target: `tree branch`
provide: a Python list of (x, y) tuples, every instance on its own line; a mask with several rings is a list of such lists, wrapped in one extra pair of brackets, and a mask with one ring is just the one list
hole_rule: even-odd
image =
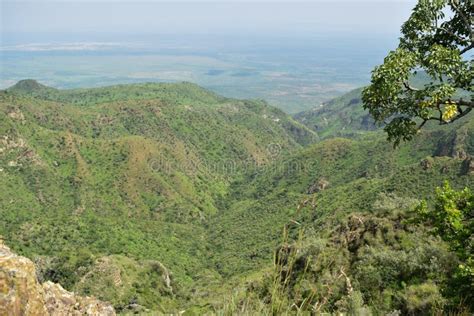
[(474, 108), (474, 102), (470, 101), (465, 101), (462, 99), (458, 100), (460, 101), (454, 101), (453, 103), (457, 105), (464, 106), (466, 106), (470, 108)]
[(474, 44), (474, 31), (472, 27), (472, 22), (462, 11), (457, 5), (457, 1), (455, 1), (451, 0), (450, 2), (452, 7), (461, 18), (463, 21), (467, 29), (470, 34), (471, 41), (471, 45)]
[(460, 42), (465, 42), (470, 40), (468, 38), (464, 38), (460, 36), (451, 30), (448, 29), (444, 27), (439, 27), (440, 30), (445, 32), (455, 38)]
[(422, 129), (424, 125), (428, 122), (429, 119), (424, 119), (423, 121), (417, 128), (418, 131)]
[(420, 90), (409, 85), (409, 84), (406, 80), (403, 84), (407, 90), (415, 92), (417, 91), (421, 91)]
[(429, 121), (433, 120), (439, 122), (440, 122), (440, 126), (442, 122), (444, 122), (443, 120), (437, 117), (430, 117), (425, 119), (424, 119), (420, 125), (419, 125), (417, 129), (420, 130), (421, 130), (424, 125)]
[(473, 48), (474, 48), (474, 42), (472, 43), (468, 46), (461, 50), (460, 53), (461, 55), (465, 53)]
[[(460, 113), (454, 117), (454, 118), (448, 121), (443, 120), (443, 113), (441, 109), (441, 107), (446, 101), (445, 102), (441, 102), (436, 104), (436, 108), (439, 114), (439, 117), (433, 116), (426, 118), (423, 119), (423, 120), (417, 128), (417, 130), (421, 130), (427, 122), (433, 120), (439, 122), (440, 125), (444, 125), (452, 123), (457, 120), (465, 116), (471, 112), (474, 108), (474, 102), (469, 102), (461, 99), (458, 101), (453, 101), (449, 100), (450, 103), (456, 105), (458, 113)], [(468, 108), (463, 110), (462, 106), (466, 106)]]

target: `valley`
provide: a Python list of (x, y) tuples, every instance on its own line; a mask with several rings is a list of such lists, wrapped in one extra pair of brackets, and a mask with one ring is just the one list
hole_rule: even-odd
[(474, 1), (457, 0), (367, 1), (289, 1), (187, 0), (107, 1), (0, 0), (0, 316), (214, 315), (218, 316), (389, 315), (473, 315), (474, 308)]
[[(410, 222), (414, 208), (423, 199), (432, 200), (436, 188), (448, 180), (454, 189), (473, 188), (474, 120), (469, 116), (448, 126), (429, 125), (412, 141), (395, 148), (362, 108), (359, 89), (310, 110), (291, 116), (261, 100), (235, 99), (221, 96), (191, 83), (146, 83), (63, 90), (49, 87), (33, 80), (23, 80), (0, 93), (0, 235), (15, 252), (33, 260), (41, 280), (59, 282), (65, 289), (110, 302), (118, 313), (142, 312), (199, 314), (208, 313), (235, 313), (245, 306), (250, 313), (270, 313), (272, 307), (292, 305), (269, 294), (275, 281), (275, 269), (287, 269), (292, 253), (295, 261), (288, 271), (280, 298), (300, 304), (316, 304), (323, 311), (347, 311), (372, 308), (373, 313), (385, 313), (399, 309), (409, 313), (418, 311), (408, 300), (407, 291), (428, 290), (434, 302), (443, 299), (439, 290), (457, 263), (442, 241), (430, 235), (428, 229)], [(274, 258), (287, 248), (286, 264)]]

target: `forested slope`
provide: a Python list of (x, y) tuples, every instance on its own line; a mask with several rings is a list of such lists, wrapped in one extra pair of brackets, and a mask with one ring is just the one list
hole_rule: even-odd
[[(399, 310), (406, 312), (433, 312), (450, 298), (443, 291), (447, 277), (458, 263), (444, 242), (428, 234), (429, 229), (411, 223), (414, 206), (422, 199), (430, 201), (437, 187), (448, 179), (454, 188), (473, 187), (474, 121), (469, 116), (449, 126), (429, 126), (412, 141), (394, 149), (383, 133), (364, 123), (366, 116), (359, 104), (356, 91), (326, 104), (323, 111), (297, 116), (305, 126), (264, 102), (223, 98), (190, 83), (126, 85), (94, 89), (56, 90), (27, 79), (0, 94), (0, 234), (15, 251), (35, 260), (40, 278), (61, 283), (66, 289), (111, 302), (118, 312), (137, 311), (175, 312), (184, 309), (190, 313), (242, 311), (242, 303), (252, 313), (275, 312), (275, 306), (300, 306), (306, 310), (353, 312), (364, 308), (378, 314)], [(275, 269), (284, 274), (284, 287), (278, 286), (280, 305), (274, 305)], [(326, 114), (335, 125), (309, 130), (324, 120)], [(289, 258), (283, 260), (281, 249), (286, 249)], [(281, 239), (284, 226), (289, 235)]]

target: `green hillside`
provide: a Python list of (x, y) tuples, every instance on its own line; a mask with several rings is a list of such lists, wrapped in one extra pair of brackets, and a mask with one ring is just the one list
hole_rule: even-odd
[(371, 131), (376, 129), (375, 123), (367, 111), (363, 110), (361, 96), (362, 88), (354, 90), (312, 109), (295, 114), (294, 118), (318, 133), (323, 138), (338, 136), (341, 137), (352, 137), (360, 134), (366, 131)]
[[(244, 101), (222, 98), (191, 84), (148, 84), (84, 90), (54, 90), (31, 81), (23, 81), (0, 94), (1, 173), (1, 207), (2, 217), (0, 233), (15, 250), (30, 257), (45, 256), (47, 275), (68, 287), (87, 292), (81, 282), (99, 257), (120, 254), (134, 260), (158, 260), (171, 271), (178, 284), (188, 286), (201, 274), (206, 274), (208, 251), (204, 226), (207, 218), (218, 211), (220, 203), (228, 192), (230, 180), (242, 173), (249, 165), (262, 166), (275, 156), (268, 144), (276, 143), (281, 154), (300, 148), (302, 144), (312, 142), (316, 135), (280, 111), (260, 101)], [(150, 302), (150, 297), (158, 295), (155, 290), (138, 294), (146, 285), (139, 284), (125, 290), (126, 294), (109, 296), (99, 289), (89, 289), (90, 293), (109, 299), (118, 307), (125, 306), (134, 294), (141, 304), (157, 308), (159, 300)]]
[[(373, 125), (361, 107), (358, 90), (327, 103), (320, 110), (298, 115), (299, 122), (262, 101), (224, 98), (190, 83), (164, 84), (151, 83), (76, 90), (56, 90), (25, 79), (0, 95), (0, 234), (15, 251), (36, 261), (40, 278), (61, 283), (65, 288), (111, 302), (118, 312), (143, 312), (147, 309), (156, 313), (186, 311), (190, 314), (219, 313), (279, 314), (284, 310), (295, 312), (294, 305), (308, 311), (347, 312), (364, 309), (376, 314), (397, 310), (414, 313), (421, 307), (409, 300), (409, 295), (428, 304), (422, 312), (445, 306), (449, 296), (443, 292), (446, 280), (457, 264), (444, 242), (428, 234), (428, 228), (410, 223), (413, 207), (420, 199), (432, 199), (436, 188), (448, 179), (454, 188), (474, 187), (474, 176), (466, 166), (474, 152), (474, 119), (467, 117), (447, 127), (430, 126), (413, 141), (395, 149)], [(274, 265), (276, 249), (286, 249), (288, 257), (282, 261), (282, 251)], [(283, 287), (274, 272), (285, 274)], [(289, 235), (282, 241), (282, 231), (286, 224)], [(347, 290), (347, 277), (351, 282), (351, 292)]]
[[(444, 180), (449, 180), (458, 187), (472, 186), (474, 179), (470, 176), (460, 176), (464, 157), (474, 154), (474, 120), (461, 122), (451, 130), (438, 130), (425, 132), (416, 140), (397, 149), (385, 141), (383, 133), (367, 134), (359, 140), (336, 138), (320, 142), (303, 149), (268, 166), (257, 174), (250, 174), (246, 179), (234, 183), (228, 209), (217, 214), (212, 220), (221, 226), (214, 240), (218, 241), (218, 246), (226, 248), (235, 248), (231, 252), (236, 253), (234, 267), (229, 268), (231, 272), (238, 268), (244, 270), (248, 267), (259, 264), (259, 257), (264, 262), (271, 257), (282, 227), (293, 217), (296, 207), (303, 201), (314, 202), (317, 207), (303, 210), (304, 214), (317, 218), (323, 216), (321, 223), (325, 222), (325, 216), (341, 216), (355, 212), (371, 212), (374, 204), (380, 196), (395, 194), (401, 199), (421, 199), (432, 195), (436, 186), (442, 185)], [(233, 226), (236, 231), (229, 234)], [(222, 251), (227, 256), (228, 251)], [(425, 164), (431, 165), (426, 169)]]
[[(293, 117), (298, 121), (317, 133), (323, 139), (330, 137), (344, 137), (353, 138), (361, 135), (368, 131), (373, 131), (378, 129), (382, 126), (378, 126), (370, 115), (368, 111), (363, 108), (362, 95), (363, 88), (358, 88), (322, 104), (311, 109), (294, 114)], [(430, 82), (435, 81), (424, 72), (422, 71), (410, 78), (410, 85), (415, 88), (420, 89)], [(462, 90), (457, 90), (456, 97), (468, 99), (470, 98), (469, 92)], [(433, 124), (430, 128), (437, 128)]]
[[(283, 301), (276, 314), (298, 309), (292, 303), (307, 311), (314, 305), (323, 304), (322, 311), (361, 313), (370, 311), (377, 314), (400, 310), (404, 313), (433, 313), (437, 306), (421, 293), (411, 293), (413, 301), (426, 299), (426, 306), (407, 301), (408, 289), (434, 291), (437, 299), (444, 300), (439, 293), (458, 263), (443, 243), (429, 235), (427, 228), (409, 224), (413, 209), (421, 199), (433, 200), (434, 190), (448, 180), (457, 189), (474, 187), (473, 171), (467, 173), (465, 166), (469, 156), (474, 154), (474, 122), (471, 118), (445, 130), (437, 128), (423, 133), (413, 142), (395, 150), (382, 133), (367, 134), (359, 140), (336, 138), (313, 145), (267, 167), (257, 175), (253, 174), (243, 181), (234, 184), (228, 208), (214, 217), (211, 226), (219, 226), (218, 230), (211, 232), (213, 246), (217, 251), (214, 260), (220, 273), (230, 278), (237, 270), (247, 276), (246, 284), (234, 298), (256, 313), (275, 313), (275, 297)], [(282, 266), (275, 265), (276, 272), (268, 269), (277, 249), (291, 253), (294, 261), (290, 264), (287, 258)], [(346, 290), (346, 281), (341, 276), (340, 268), (352, 282), (351, 286), (358, 299), (357, 308), (349, 306), (354, 298)], [(292, 275), (285, 275), (284, 286), (275, 280), (275, 273), (281, 273), (294, 268)], [(287, 226), (290, 236), (282, 241), (282, 229)], [(283, 292), (275, 296), (275, 289)], [(252, 272), (261, 269), (261, 274)], [(431, 260), (442, 260), (439, 264)]]

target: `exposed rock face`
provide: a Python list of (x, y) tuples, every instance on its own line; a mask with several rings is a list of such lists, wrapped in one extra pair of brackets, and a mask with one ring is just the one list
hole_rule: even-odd
[(465, 128), (457, 129), (454, 134), (445, 139), (440, 139), (438, 143), (438, 147), (433, 156), (448, 156), (454, 158), (461, 159), (465, 159), (469, 157), (469, 151), (467, 147), (467, 144), (470, 138), (469, 133), (469, 129)]
[(13, 253), (0, 240), (0, 315), (48, 315), (44, 300), (44, 294), (42, 286), (37, 282), (36, 277), (35, 268), (32, 262), (26, 258), (17, 255)]
[(326, 189), (329, 184), (329, 183), (325, 178), (321, 178), (316, 182), (311, 185), (308, 189), (307, 193), (310, 194), (311, 194), (322, 191), (322, 190)]
[(9, 110), (8, 115), (11, 119), (21, 121), (19, 122), (23, 123), (25, 122), (25, 118), (21, 110), (12, 108), (10, 109)]
[(48, 281), (43, 284), (45, 304), (48, 311), (51, 316), (74, 315), (98, 315), (111, 316), (116, 314), (112, 306), (106, 303), (99, 301), (92, 297), (85, 297), (75, 296), (74, 293), (67, 291), (60, 285)]
[(49, 315), (53, 316), (74, 315), (92, 315), (103, 316), (115, 315), (115, 311), (111, 305), (97, 300), (91, 297), (80, 297), (71, 292), (66, 291), (58, 284), (50, 282), (46, 282), (41, 285), (36, 278), (36, 270), (32, 261), (24, 257), (19, 256), (15, 254), (0, 240), (0, 315), (10, 316), (23, 315), (45, 316)]

